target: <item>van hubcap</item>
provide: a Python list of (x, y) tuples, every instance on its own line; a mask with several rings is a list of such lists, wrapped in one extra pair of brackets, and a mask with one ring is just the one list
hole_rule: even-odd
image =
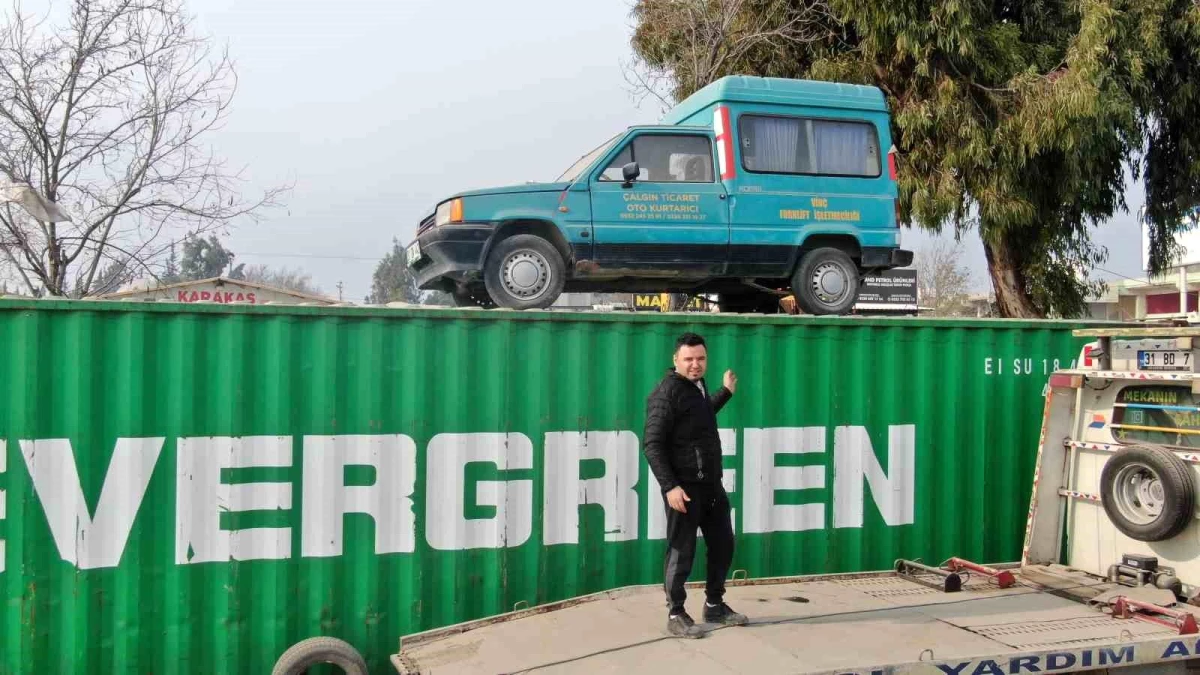
[(1119, 471), (1114, 482), (1114, 500), (1121, 514), (1127, 519), (1139, 525), (1145, 525), (1151, 523), (1161, 515), (1165, 498), (1163, 485), (1157, 473), (1147, 465), (1139, 463), (1130, 463)]
[(550, 284), (552, 273), (548, 261), (541, 255), (534, 251), (521, 250), (514, 253), (507, 258), (501, 272), (503, 285), (506, 291), (514, 297), (524, 300), (534, 299), (544, 293)]
[(839, 265), (832, 263), (823, 263), (814, 270), (811, 281), (812, 288), (816, 297), (823, 303), (829, 305), (834, 305), (840, 302), (848, 291), (850, 284), (846, 271)]

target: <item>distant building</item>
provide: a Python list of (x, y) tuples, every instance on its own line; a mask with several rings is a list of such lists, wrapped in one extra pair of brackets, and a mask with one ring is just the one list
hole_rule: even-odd
[(1180, 290), (1180, 280), (1177, 272), (1159, 277), (1136, 279), (1126, 279), (1108, 282), (1108, 291), (1102, 295), (1088, 299), (1089, 318), (1127, 321), (1150, 320), (1166, 318), (1177, 318), (1200, 311), (1200, 273), (1188, 273), (1184, 282), (1186, 290), (1186, 306), (1181, 313)]
[[(1176, 318), (1196, 319), (1200, 314), (1200, 273), (1192, 271), (1200, 267), (1200, 208), (1194, 208), (1186, 214), (1174, 236), (1174, 242), (1180, 247), (1178, 256), (1167, 263), (1168, 272), (1156, 277), (1128, 278), (1108, 282), (1108, 291), (1102, 295), (1087, 299), (1090, 318), (1129, 321), (1137, 321)], [(1150, 244), (1146, 207), (1142, 206), (1138, 211), (1137, 220), (1141, 234), (1141, 270), (1148, 273)]]
[(304, 305), (328, 305), (347, 304), (327, 297), (308, 294), (285, 288), (223, 277), (205, 279), (158, 286), (145, 282), (137, 282), (116, 292), (102, 295), (97, 299), (108, 300), (156, 302), (173, 302), (193, 304)]

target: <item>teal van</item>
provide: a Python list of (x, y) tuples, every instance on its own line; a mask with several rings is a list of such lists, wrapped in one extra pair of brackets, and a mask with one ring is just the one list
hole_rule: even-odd
[(900, 249), (895, 159), (885, 98), (878, 88), (826, 82), (735, 76), (718, 80), (677, 104), (659, 125), (630, 127), (578, 160), (554, 181), (463, 192), (445, 199), (419, 224), (416, 240), (406, 249), (406, 260), (420, 288), (447, 290), (459, 304), (525, 309), (549, 307), (562, 292), (666, 292), (717, 295), (723, 312), (771, 311), (788, 292), (808, 314), (845, 314), (853, 307), (862, 277), (880, 270), (911, 265), (912, 252)]

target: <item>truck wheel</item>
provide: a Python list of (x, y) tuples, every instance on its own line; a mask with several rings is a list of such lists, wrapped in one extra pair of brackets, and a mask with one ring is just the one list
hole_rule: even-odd
[(271, 675), (298, 675), (305, 672), (314, 665), (325, 663), (335, 665), (349, 675), (369, 675), (366, 662), (354, 647), (342, 640), (329, 637), (315, 637), (298, 642), (283, 653), (274, 665)]
[(1100, 494), (1104, 510), (1115, 527), (1121, 532), (1135, 540), (1149, 542), (1166, 540), (1179, 535), (1194, 519), (1195, 496), (1193, 476), (1188, 465), (1167, 448), (1151, 445), (1139, 445), (1124, 448), (1111, 457), (1101, 471)]
[(539, 309), (551, 306), (564, 289), (566, 277), (565, 264), (561, 255), (551, 243), (535, 235), (522, 234), (503, 239), (493, 248), (485, 264), (484, 274), (486, 288), (489, 295), (498, 306), (513, 309)]
[(837, 315), (849, 313), (857, 298), (860, 280), (858, 268), (845, 252), (836, 248), (824, 247), (809, 252), (802, 257), (792, 278), (792, 286), (795, 299), (803, 312), (813, 315)]

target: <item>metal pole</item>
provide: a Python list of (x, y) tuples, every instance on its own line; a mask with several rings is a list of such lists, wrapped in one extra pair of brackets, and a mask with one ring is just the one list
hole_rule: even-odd
[(1187, 270), (1186, 266), (1180, 266), (1179, 271), (1179, 280), (1180, 316), (1186, 316), (1188, 312), (1187, 293)]

